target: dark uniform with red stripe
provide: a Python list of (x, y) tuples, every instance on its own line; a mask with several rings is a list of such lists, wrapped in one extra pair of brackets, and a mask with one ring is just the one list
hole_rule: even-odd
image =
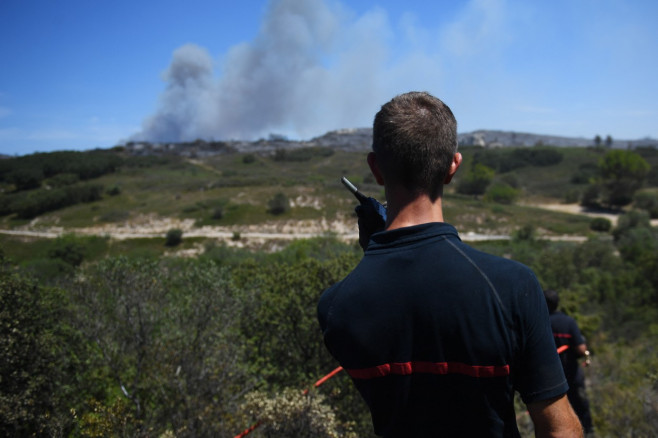
[(568, 397), (571, 404), (578, 416), (586, 433), (593, 431), (593, 427), (588, 400), (586, 395), (584, 373), (579, 363), (578, 347), (586, 343), (578, 327), (577, 323), (574, 319), (559, 311), (550, 313), (550, 320), (556, 347), (569, 346), (566, 350), (560, 354), (560, 359), (562, 363), (566, 378), (569, 385)]
[(478, 251), (462, 243), (453, 227), (444, 223), (428, 223), (374, 234), (361, 262), (346, 278), (323, 293), (317, 310), (327, 348), (350, 375), (370, 409), (376, 434), (387, 437), (464, 436), (519, 436), (513, 404), (514, 390), (518, 390), (526, 403), (555, 397), (567, 392), (567, 384), (555, 349), (543, 293), (533, 273), (524, 265)]

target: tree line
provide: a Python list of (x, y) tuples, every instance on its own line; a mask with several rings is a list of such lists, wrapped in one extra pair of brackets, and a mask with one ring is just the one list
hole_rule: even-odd
[[(587, 187), (574, 199), (567, 199), (568, 202), (577, 201), (585, 207), (619, 209), (634, 202), (638, 202), (638, 207), (647, 210), (654, 218), (658, 216), (658, 195), (646, 193), (635, 194), (648, 183), (657, 186), (656, 172), (640, 153), (629, 150), (609, 150), (599, 159), (598, 163), (584, 163), (571, 178), (572, 183), (585, 185)], [(497, 174), (508, 174), (513, 170), (528, 166), (543, 167), (557, 164), (562, 161), (563, 156), (559, 149), (539, 146), (531, 148), (513, 148), (500, 150), (486, 149), (477, 150), (463, 176), (458, 179), (457, 192), (477, 197), (483, 195), (488, 199), (498, 202), (512, 203), (519, 195), (514, 178), (502, 178), (496, 183), (492, 184)]]
[(98, 150), (89, 152), (63, 151), (47, 153), (39, 153), (0, 160), (0, 185), (5, 185), (5, 192), (0, 198), (0, 216), (15, 214), (18, 219), (31, 219), (41, 214), (81, 203), (97, 201), (102, 198), (105, 189), (101, 184), (82, 183), (113, 172), (123, 163), (123, 159), (112, 151)]

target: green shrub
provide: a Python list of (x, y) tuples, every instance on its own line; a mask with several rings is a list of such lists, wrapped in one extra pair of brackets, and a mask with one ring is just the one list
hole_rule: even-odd
[(598, 174), (598, 169), (595, 163), (586, 163), (580, 165), (578, 170), (571, 178), (571, 183), (576, 184), (587, 184), (594, 180)]
[(599, 201), (601, 192), (601, 188), (596, 184), (590, 184), (581, 195), (580, 205), (587, 208), (597, 208), (601, 206)]
[(53, 188), (57, 188), (71, 185), (77, 183), (80, 179), (77, 174), (69, 173), (61, 173), (63, 174), (58, 174), (47, 180), (46, 183), (49, 186)]
[(491, 201), (503, 204), (511, 204), (515, 202), (519, 195), (519, 191), (510, 186), (505, 184), (497, 183), (490, 187), (485, 195), (484, 199), (487, 201)]
[(306, 148), (284, 149), (276, 149), (273, 159), (276, 161), (280, 161), (299, 162), (308, 161), (315, 157), (327, 157), (334, 154), (334, 149), (327, 147), (310, 147)]
[(534, 226), (530, 224), (525, 224), (514, 233), (514, 239), (521, 241), (531, 241), (535, 239), (536, 234), (536, 230)]
[(83, 394), (89, 389), (88, 382), (83, 386), (86, 363), (84, 355), (85, 346), (78, 333), (71, 328), (72, 314), (68, 306), (68, 294), (59, 289), (43, 287), (7, 264), (0, 251), (0, 352), (0, 436), (12, 437), (43, 436), (72, 436), (73, 420), (71, 413), (78, 408)]
[(594, 231), (601, 232), (609, 232), (612, 227), (611, 221), (605, 218), (600, 217), (596, 217), (590, 221), (589, 228)]
[(0, 195), (0, 216), (4, 216), (13, 213), (13, 207), (17, 200), (21, 198), (25, 194), (19, 193), (8, 194)]
[(356, 438), (356, 434), (346, 425), (341, 425), (332, 409), (325, 401), (325, 396), (315, 390), (308, 393), (302, 393), (298, 388), (285, 388), (278, 394), (272, 398), (265, 393), (258, 391), (247, 394), (243, 410), (256, 415), (252, 421), (258, 421), (262, 432), (268, 437), (275, 438), (302, 437), (332, 438), (337, 437)]
[(220, 205), (214, 208), (212, 213), (211, 218), (215, 220), (219, 220), (223, 218), (224, 216), (224, 207)]
[(255, 155), (251, 154), (247, 154), (242, 157), (242, 162), (245, 164), (250, 164), (255, 162), (256, 160), (256, 159)]
[(618, 220), (616, 228), (613, 231), (613, 235), (616, 241), (631, 230), (637, 228), (651, 228), (650, 219), (648, 213), (640, 210), (633, 210), (621, 215)]
[(636, 194), (634, 198), (634, 207), (641, 210), (648, 212), (651, 218), (654, 219), (658, 218), (658, 193), (656, 192), (643, 191)]
[(114, 186), (107, 190), (107, 194), (111, 196), (116, 196), (120, 194), (121, 194), (121, 189), (119, 185), (114, 185)]
[(71, 234), (65, 234), (65, 235), (58, 237), (53, 241), (49, 250), (48, 251), (48, 256), (53, 259), (59, 259), (73, 266), (79, 266), (82, 262), (85, 256), (85, 246), (82, 240)]
[(281, 193), (277, 193), (268, 203), (268, 210), (271, 214), (278, 215), (282, 214), (286, 212), (290, 209), (290, 205), (289, 200), (285, 194)]
[(99, 217), (99, 221), (104, 222), (121, 222), (127, 220), (130, 216), (130, 212), (126, 210), (110, 210), (103, 214)]
[(40, 187), (42, 181), (44, 177), (42, 170), (37, 168), (19, 168), (10, 172), (6, 179), (10, 183), (14, 185), (16, 191), (28, 190)]
[(165, 245), (171, 247), (179, 245), (182, 241), (183, 232), (179, 229), (171, 229), (167, 231)]
[(463, 177), (459, 179), (457, 186), (457, 192), (462, 194), (478, 196), (484, 194), (487, 188), (493, 179), (495, 174), (494, 170), (480, 163), (475, 163)]
[(528, 166), (547, 166), (557, 164), (561, 162), (563, 158), (562, 153), (555, 148), (551, 147), (536, 146), (531, 148), (526, 147), (512, 148), (502, 150), (486, 149), (478, 150), (474, 156), (474, 162), (483, 164), (491, 168), (500, 173), (505, 173), (520, 168)]
[(572, 189), (567, 191), (566, 192), (564, 198), (564, 202), (568, 204), (571, 204), (576, 203), (580, 200), (581, 196), (580, 190), (576, 189)]

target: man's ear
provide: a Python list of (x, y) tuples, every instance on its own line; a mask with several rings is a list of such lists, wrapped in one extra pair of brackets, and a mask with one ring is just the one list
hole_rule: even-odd
[(462, 157), (461, 153), (457, 152), (453, 155), (453, 159), (447, 175), (445, 179), (444, 180), (444, 184), (449, 184), (456, 172), (460, 165), (462, 161)]
[(384, 185), (384, 179), (377, 163), (376, 156), (375, 152), (370, 152), (367, 157), (367, 161), (372, 173), (375, 178), (376, 182), (380, 185)]

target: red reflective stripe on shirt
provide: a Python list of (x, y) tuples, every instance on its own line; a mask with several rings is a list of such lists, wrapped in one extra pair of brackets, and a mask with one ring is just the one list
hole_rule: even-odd
[(569, 345), (564, 345), (557, 348), (557, 353), (560, 354), (569, 348)]
[(572, 336), (571, 334), (565, 333), (553, 333), (553, 336), (559, 338), (571, 338)]
[(495, 366), (477, 366), (454, 362), (407, 362), (405, 363), (398, 363), (384, 364), (368, 368), (356, 369), (346, 369), (347, 373), (352, 377), (358, 379), (367, 379), (387, 376), (388, 375), (410, 375), (415, 373), (438, 374), (462, 374), (474, 377), (498, 377), (510, 375), (510, 370), (509, 365)]

